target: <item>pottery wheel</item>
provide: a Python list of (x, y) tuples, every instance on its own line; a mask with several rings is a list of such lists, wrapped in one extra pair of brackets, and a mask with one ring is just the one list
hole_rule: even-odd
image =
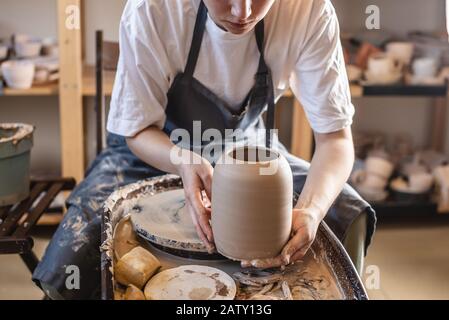
[(234, 281), (229, 275), (218, 269), (205, 266), (188, 265), (166, 270), (157, 274), (147, 284), (144, 291), (146, 299), (151, 300), (232, 300), (236, 294), (236, 285)]
[(161, 249), (168, 249), (169, 252), (182, 256), (193, 258), (208, 259), (216, 259), (221, 256), (208, 254), (207, 249), (198, 236), (190, 216), (185, 206), (185, 197), (183, 189), (177, 189), (163, 192), (152, 195), (143, 195), (137, 199), (131, 211), (131, 220), (137, 233), (142, 237)]

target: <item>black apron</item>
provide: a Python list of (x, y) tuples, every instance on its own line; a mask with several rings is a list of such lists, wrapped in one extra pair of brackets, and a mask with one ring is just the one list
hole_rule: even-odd
[[(232, 112), (229, 105), (201, 83), (193, 77), (201, 46), (208, 15), (206, 5), (201, 1), (196, 20), (193, 37), (185, 71), (176, 76), (167, 94), (168, 100), (166, 111), (167, 118), (166, 131), (170, 133), (173, 129), (180, 128), (187, 130), (193, 139), (193, 121), (201, 121), (202, 132), (208, 129), (217, 129), (226, 139), (226, 129), (240, 129), (244, 131), (250, 127), (256, 125), (264, 110), (268, 105), (266, 127), (266, 147), (271, 148), (272, 137), (271, 133), (274, 128), (275, 106), (274, 90), (271, 72), (265, 62), (264, 55), (264, 24), (263, 20), (258, 23), (255, 29), (256, 39), (260, 55), (258, 70), (255, 76), (255, 83), (240, 109), (237, 113)], [(197, 141), (191, 141), (191, 145), (198, 145)]]

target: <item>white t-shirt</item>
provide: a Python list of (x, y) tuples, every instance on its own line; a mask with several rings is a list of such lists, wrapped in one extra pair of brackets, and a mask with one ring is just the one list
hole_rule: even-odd
[[(290, 87), (303, 106), (311, 126), (315, 132), (322, 133), (334, 132), (351, 125), (354, 113), (339, 35), (339, 26), (335, 11), (329, 0), (276, 0), (265, 19), (265, 59), (272, 72), (277, 100)], [(164, 126), (166, 118), (167, 93), (176, 75), (184, 70), (190, 48), (199, 0), (128, 0), (120, 24), (120, 56), (107, 127), (110, 132), (125, 136), (132, 136), (150, 125)], [(253, 86), (260, 55), (257, 47), (254, 30), (244, 35), (235, 35), (220, 29), (209, 16), (194, 77), (234, 108), (238, 109)]]

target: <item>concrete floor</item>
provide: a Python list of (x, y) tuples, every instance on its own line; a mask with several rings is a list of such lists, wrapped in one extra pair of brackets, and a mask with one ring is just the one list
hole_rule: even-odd
[[(449, 216), (442, 219), (421, 219), (417, 220), (404, 218), (380, 223), (366, 261), (363, 279), (368, 292), (371, 299), (449, 299)], [(15, 255), (2, 255), (0, 259), (0, 300), (7, 299), (41, 299), (43, 295), (40, 291), (31, 281), (29, 272), (19, 257)], [(35, 250), (40, 258), (48, 242), (51, 232), (45, 229), (36, 235)], [(376, 279), (380, 279), (378, 288), (376, 284)]]

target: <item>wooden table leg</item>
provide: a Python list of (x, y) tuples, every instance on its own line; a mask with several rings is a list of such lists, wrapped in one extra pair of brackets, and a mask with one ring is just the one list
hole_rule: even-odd
[(33, 251), (29, 251), (29, 252), (20, 255), (20, 256), (27, 267), (32, 274), (34, 273), (34, 271), (39, 263), (39, 261), (37, 257)]
[(82, 180), (85, 170), (85, 159), (84, 136), (82, 92), (82, 53), (81, 30), (81, 22), (78, 26), (74, 26), (73, 19), (80, 19), (81, 0), (58, 0), (58, 24), (60, 51), (60, 80), (59, 101), (61, 140), (62, 163), (62, 175), (73, 177), (78, 181)]

